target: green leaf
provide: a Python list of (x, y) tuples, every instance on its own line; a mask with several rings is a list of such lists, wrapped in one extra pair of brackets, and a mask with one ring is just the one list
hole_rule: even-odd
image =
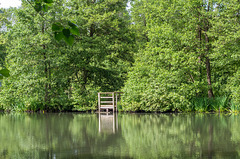
[(62, 31), (62, 27), (63, 28), (61, 24), (59, 23), (56, 23), (52, 24), (52, 31)]
[(43, 10), (45, 12), (47, 12), (48, 8), (48, 5), (43, 5), (42, 11)]
[(53, 5), (53, 3), (46, 3), (46, 4), (48, 7), (52, 7)]
[(40, 12), (42, 10), (42, 6), (41, 3), (36, 2), (34, 8), (37, 12)]
[(0, 69), (0, 74), (5, 77), (9, 77), (10, 76), (9, 71), (8, 69), (2, 69), (1, 71)]
[(59, 41), (64, 38), (64, 36), (62, 32), (57, 32), (53, 33), (55, 34), (55, 38), (58, 42)]
[(63, 33), (64, 36), (68, 38), (69, 36), (70, 38), (70, 30), (68, 29), (63, 29), (62, 33)]
[(77, 27), (76, 24), (75, 24), (70, 21), (68, 21), (68, 25), (71, 27)]
[(69, 37), (64, 36), (64, 39), (67, 44), (72, 46), (74, 42), (74, 38), (71, 34)]
[(45, 3), (53, 3), (53, 0), (44, 0)]
[(42, 3), (42, 0), (30, 0), (31, 2), (36, 3)]
[(70, 27), (70, 32), (75, 35), (80, 35), (79, 31), (76, 24), (72, 23), (73, 22), (69, 21), (68, 24), (71, 28)]
[(78, 28), (74, 27), (70, 29), (71, 33), (75, 35), (80, 36), (80, 32), (79, 32)]

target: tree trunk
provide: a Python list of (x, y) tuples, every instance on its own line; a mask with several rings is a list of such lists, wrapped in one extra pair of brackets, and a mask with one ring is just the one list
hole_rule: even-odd
[(86, 90), (87, 79), (88, 75), (88, 70), (87, 72), (86, 68), (83, 68), (82, 75), (83, 82), (82, 83), (82, 92), (83, 94)]
[(199, 45), (199, 54), (198, 58), (199, 68), (199, 80), (201, 83), (202, 79), (202, 66), (201, 68), (202, 54), (201, 50), (202, 44), (202, 30), (200, 22), (201, 24), (201, 17), (200, 19), (201, 16), (199, 12), (199, 20), (198, 31)]
[(209, 98), (213, 98), (214, 96), (212, 89), (211, 76), (211, 72), (210, 61), (208, 57), (206, 57), (206, 63), (207, 75), (208, 89), (208, 96)]
[[(210, 60), (208, 56), (209, 54), (210, 49), (209, 38), (207, 34), (207, 33), (209, 29), (209, 23), (207, 18), (206, 17), (205, 24), (205, 58), (206, 62), (205, 60), (207, 74), (208, 90), (208, 96), (209, 98), (213, 98), (214, 96), (212, 89), (211, 74), (211, 69)], [(207, 12), (209, 12), (210, 6), (209, 1), (208, 4)]]
[[(48, 104), (47, 104), (49, 99), (48, 94), (48, 81), (46, 81), (45, 86), (45, 96), (44, 97), (45, 107), (46, 111), (48, 108)], [(45, 51), (43, 55), (44, 59), (44, 68), (45, 78), (48, 79), (48, 69), (46, 60), (47, 60)], [(45, 45), (43, 45), (43, 49), (45, 49)]]
[[(82, 69), (82, 75), (81, 73), (82, 79), (81, 86), (82, 94), (84, 94), (86, 90), (86, 88), (88, 77), (89, 72), (86, 67), (84, 67)], [(96, 25), (92, 24), (91, 23), (89, 36), (92, 38), (94, 36), (95, 30), (95, 26)], [(85, 63), (86, 61), (85, 66), (87, 66), (89, 64), (89, 60), (87, 56)]]
[[(45, 91), (44, 102), (45, 108), (47, 111), (48, 107), (49, 95), (48, 88), (49, 90), (48, 81), (48, 66), (46, 52), (43, 53), (44, 65), (44, 72), (46, 80), (47, 80), (45, 84)], [(42, 34), (46, 33), (45, 32), (45, 28), (43, 23), (42, 25)], [(45, 51), (46, 47), (45, 44), (44, 46), (43, 44), (42, 46)]]
[(48, 89), (51, 90), (51, 63), (49, 58), (48, 65), (48, 76), (49, 80), (47, 81), (49, 81), (48, 85)]

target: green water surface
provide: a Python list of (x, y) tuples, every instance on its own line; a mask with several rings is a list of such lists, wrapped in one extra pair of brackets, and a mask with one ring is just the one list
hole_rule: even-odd
[(58, 114), (40, 114), (16, 113), (6, 114), (2, 113), (0, 116), (0, 159), (19, 159), (24, 158), (35, 159), (51, 158), (55, 159), (70, 158), (131, 158), (144, 158), (148, 159), (153, 158), (240, 158), (240, 115), (218, 114), (119, 114), (109, 115), (68, 113)]

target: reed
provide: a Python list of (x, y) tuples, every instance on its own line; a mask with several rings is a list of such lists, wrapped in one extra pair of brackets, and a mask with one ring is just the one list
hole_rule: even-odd
[(197, 97), (193, 99), (192, 100), (192, 105), (191, 109), (193, 109), (190, 111), (204, 112), (208, 111), (209, 106), (208, 101), (209, 100), (205, 97)]
[(211, 110), (215, 111), (224, 112), (222, 111), (227, 111), (229, 106), (229, 101), (227, 96), (223, 96), (221, 97), (217, 97), (210, 99), (209, 98), (210, 107), (211, 105)]
[(239, 105), (231, 101), (229, 108), (230, 112), (235, 113), (240, 112), (240, 108)]
[(221, 97), (210, 98), (204, 97), (199, 97), (192, 99), (192, 104), (191, 111), (203, 112), (214, 111), (219, 111), (221, 112), (229, 110), (229, 101), (227, 96), (225, 96)]

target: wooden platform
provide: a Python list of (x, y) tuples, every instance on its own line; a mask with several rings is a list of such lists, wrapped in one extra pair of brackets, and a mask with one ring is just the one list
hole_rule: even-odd
[(112, 112), (117, 111), (117, 104), (119, 100), (120, 102), (120, 97), (123, 92), (102, 92), (98, 93), (98, 109), (100, 113), (101, 111), (101, 110), (105, 109), (108, 114), (109, 109), (113, 110), (114, 111)]

